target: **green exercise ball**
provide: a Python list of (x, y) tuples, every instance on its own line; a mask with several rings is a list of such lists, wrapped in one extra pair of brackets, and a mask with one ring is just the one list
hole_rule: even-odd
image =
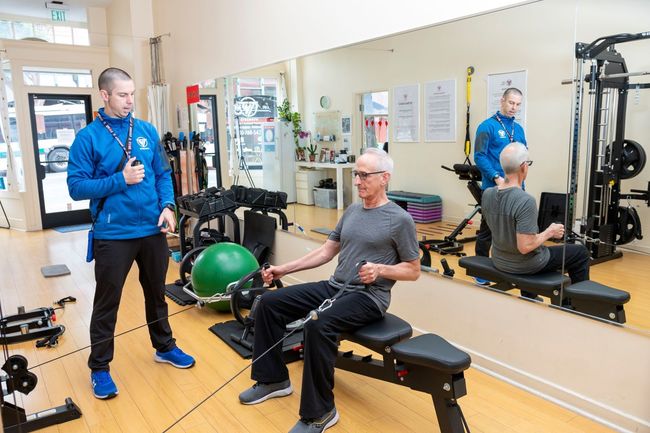
[[(221, 242), (210, 246), (200, 253), (196, 259), (191, 271), (191, 280), (193, 289), (196, 294), (203, 297), (208, 297), (218, 293), (225, 293), (228, 285), (233, 282), (239, 281), (242, 277), (255, 270), (259, 267), (257, 260), (249, 250), (238, 244), (227, 242)], [(230, 312), (230, 300), (224, 300), (207, 304), (211, 308), (221, 312)]]

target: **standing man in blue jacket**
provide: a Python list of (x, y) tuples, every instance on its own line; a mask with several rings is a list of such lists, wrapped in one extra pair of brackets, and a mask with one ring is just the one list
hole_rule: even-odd
[(126, 72), (117, 68), (108, 68), (99, 75), (98, 84), (105, 108), (100, 108), (96, 119), (78, 133), (70, 150), (67, 182), (70, 195), (75, 200), (90, 199), (90, 209), (94, 224), (94, 238), (92, 249), (94, 254), (96, 287), (90, 326), (91, 351), (88, 362), (94, 396), (100, 399), (114, 398), (119, 392), (108, 370), (114, 354), (114, 333), (123, 285), (134, 261), (138, 264), (140, 283), (144, 292), (146, 318), (151, 342), (155, 350), (154, 361), (168, 363), (178, 368), (189, 368), (195, 364), (194, 358), (184, 353), (176, 346), (168, 320), (168, 307), (164, 297), (165, 279), (168, 266), (168, 249), (166, 233), (175, 229), (174, 199), (169, 164), (160, 143), (160, 137), (153, 124), (134, 118), (132, 113), (135, 89), (134, 82)]
[[(498, 185), (502, 185), (504, 181), (504, 173), (499, 160), (501, 151), (512, 142), (519, 142), (526, 145), (524, 130), (515, 120), (515, 116), (520, 111), (523, 95), (519, 89), (513, 87), (506, 89), (500, 100), (500, 109), (493, 115), (481, 123), (476, 131), (474, 158), (476, 164), (482, 174), (482, 190)], [(490, 251), (492, 236), (486, 220), (482, 218), (476, 242), (475, 251), (476, 255), (488, 257)]]

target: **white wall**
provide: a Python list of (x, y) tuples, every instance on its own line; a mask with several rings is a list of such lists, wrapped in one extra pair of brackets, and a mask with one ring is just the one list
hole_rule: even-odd
[[(438, 334), (472, 355), (472, 366), (509, 382), (623, 432), (650, 432), (650, 333), (636, 331), (586, 318), (541, 304), (528, 302), (506, 294), (499, 295), (466, 282), (446, 278), (433, 274), (423, 274), (417, 282), (398, 282), (393, 289), (390, 311), (408, 321), (417, 332)], [(318, 247), (321, 243), (278, 230), (272, 258), (275, 264), (295, 259)], [(284, 278), (289, 283), (327, 279), (334, 269), (336, 259), (323, 267), (294, 274)], [(468, 382), (468, 394), (473, 393), (473, 384)]]
[[(361, 131), (355, 94), (390, 89), (397, 85), (420, 83), (422, 100), (424, 83), (434, 80), (457, 79), (457, 134), (455, 143), (410, 143), (390, 143), (389, 149), (397, 165), (390, 189), (442, 195), (445, 218), (460, 221), (470, 208), (471, 197), (464, 182), (459, 182), (455, 175), (440, 168), (441, 163), (448, 166), (464, 161), (465, 99), (465, 70), (471, 64), (476, 70), (472, 78), (471, 125), (472, 143), (477, 125), (487, 117), (487, 74), (526, 69), (528, 79), (526, 93), (527, 115), (526, 134), (534, 164), (528, 173), (527, 190), (539, 199), (541, 192), (566, 192), (573, 86), (562, 86), (559, 82), (574, 75), (574, 41), (590, 42), (598, 37), (618, 33), (635, 33), (649, 30), (650, 1), (627, 0), (614, 3), (602, 0), (586, 1), (548, 0), (541, 2), (484, 15), (354, 46), (301, 58), (303, 99), (302, 110), (308, 129), (313, 129), (313, 113), (320, 111), (319, 100), (322, 95), (330, 96), (332, 103), (331, 109), (353, 114), (353, 130)], [(650, 107), (650, 89), (641, 90), (638, 100), (632, 90), (629, 95), (626, 136), (641, 143), (650, 155), (650, 132), (646, 126)], [(632, 71), (650, 71), (650, 40), (617, 45)], [(647, 188), (650, 168), (637, 177), (623, 182), (622, 191)], [(644, 203), (636, 201), (642, 221), (650, 223), (650, 212)], [(650, 237), (628, 245), (650, 253)], [(585, 112), (583, 127), (586, 134), (589, 123)], [(579, 193), (586, 179), (583, 174), (579, 180)], [(355, 134), (357, 150), (361, 134)], [(424, 115), (422, 103), (420, 113), (421, 125)], [(425, 136), (422, 126), (420, 136)]]

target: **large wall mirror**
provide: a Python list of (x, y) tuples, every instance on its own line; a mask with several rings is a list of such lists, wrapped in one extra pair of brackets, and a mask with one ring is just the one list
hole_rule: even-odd
[[(303, 57), (210, 81), (214, 86), (202, 88), (202, 93), (216, 95), (218, 132), (222, 150), (220, 159), (226, 175), (245, 161), (248, 172), (239, 171), (239, 182), (273, 190), (288, 188), (295, 204), (287, 209), (291, 232), (323, 240), (344, 210), (336, 209), (342, 199), (344, 207), (356, 199), (348, 162), (358, 155), (363, 147), (386, 145), (397, 166), (389, 189), (442, 197), (443, 221), (435, 224), (417, 224), (420, 238), (434, 239), (446, 236), (471, 212), (475, 203), (466, 181), (441, 168), (465, 161), (466, 97), (467, 68), (472, 65), (469, 131), (473, 143), (477, 125), (493, 113), (490, 103), (499, 74), (513, 74), (523, 82), (524, 106), (522, 121), (534, 165), (530, 167), (525, 189), (540, 203), (543, 193), (566, 194), (569, 188), (571, 150), (575, 120), (575, 84), (561, 84), (577, 75), (576, 42), (589, 43), (603, 36), (649, 31), (650, 3), (640, 0), (624, 0), (620, 2), (548, 0)], [(631, 236), (615, 248), (623, 256), (591, 266), (591, 280), (631, 293), (631, 300), (625, 305), (626, 327), (650, 331), (650, 290), (643, 282), (650, 279), (650, 238)], [(628, 148), (634, 159), (630, 169), (637, 172), (620, 180), (620, 194), (648, 190), (650, 168), (640, 168), (650, 147), (650, 130), (646, 127), (650, 110), (650, 92), (647, 75), (630, 75), (624, 124), (625, 139), (637, 143)], [(593, 110), (589, 115), (588, 84), (584, 91), (582, 128), (578, 160), (574, 221), (569, 224), (579, 232), (578, 223), (591, 201), (586, 184), (593, 175), (587, 149), (593, 130)], [(629, 72), (650, 71), (650, 39), (615, 44), (615, 48), (624, 58)], [(301, 147), (316, 146), (315, 163), (297, 163), (292, 122), (279, 122), (279, 111), (285, 98), (290, 102), (290, 110), (301, 114), (300, 130), (311, 133), (297, 138)], [(638, 215), (637, 222), (622, 224), (632, 231), (650, 228), (650, 211), (645, 200), (623, 196), (618, 205)], [(449, 111), (441, 113), (448, 127), (444, 131), (434, 128), (438, 114), (428, 109), (437, 86), (452, 103)], [(418, 102), (417, 123), (408, 126), (394, 106), (407, 93)], [(337, 177), (342, 185), (342, 195), (331, 190), (314, 197), (312, 188)], [(452, 254), (445, 256), (459, 280), (471, 281)], [(480, 221), (477, 215), (459, 238), (472, 236)], [(464, 253), (474, 255), (474, 243), (464, 243)], [(440, 255), (433, 254), (432, 266), (439, 267)], [(613, 140), (615, 125), (603, 140)], [(240, 145), (232, 138), (235, 134), (242, 139)], [(231, 153), (239, 145), (241, 154)], [(343, 150), (348, 156), (336, 158)], [(612, 97), (612, 107), (620, 100)]]

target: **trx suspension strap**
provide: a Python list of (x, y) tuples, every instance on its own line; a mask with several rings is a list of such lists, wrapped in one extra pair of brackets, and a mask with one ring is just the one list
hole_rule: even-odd
[(464, 163), (471, 165), (470, 156), (471, 151), (470, 130), (470, 113), (471, 91), (471, 76), (474, 72), (474, 67), (470, 65), (467, 69), (466, 92), (467, 111), (466, 116), (466, 134), (464, 148), (464, 152), (466, 157)]

